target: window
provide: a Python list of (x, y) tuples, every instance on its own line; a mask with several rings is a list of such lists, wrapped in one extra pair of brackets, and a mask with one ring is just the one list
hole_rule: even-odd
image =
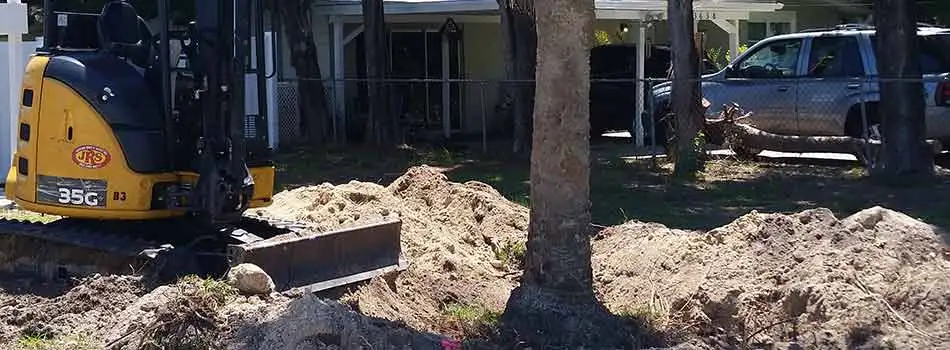
[(750, 21), (746, 23), (746, 27), (744, 32), (746, 36), (746, 40), (750, 43), (754, 43), (769, 37), (778, 35), (787, 34), (792, 32), (792, 23), (784, 21)]
[(801, 40), (797, 39), (787, 40), (776, 41), (764, 46), (758, 48), (737, 65), (736, 69), (737, 73), (740, 77), (749, 78), (782, 78), (793, 77), (797, 75), (797, 69), (801, 47)]
[[(934, 34), (930, 35), (917, 35), (920, 57), (921, 74), (938, 74), (950, 72), (950, 60), (946, 60), (950, 55), (950, 35), (946, 34)], [(876, 36), (872, 35), (870, 39), (874, 52), (877, 53), (877, 43)]]
[(813, 39), (811, 51), (809, 57), (808, 66), (806, 76), (811, 77), (821, 78), (828, 77), (860, 77), (865, 73), (859, 47), (856, 38), (847, 36), (841, 36), (839, 37), (818, 37)]

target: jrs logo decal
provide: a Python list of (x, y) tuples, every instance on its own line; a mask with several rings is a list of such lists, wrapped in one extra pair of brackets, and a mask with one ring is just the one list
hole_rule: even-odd
[(83, 168), (90, 169), (97, 169), (105, 166), (111, 161), (111, 156), (108, 151), (100, 147), (92, 145), (83, 145), (74, 149), (72, 153), (72, 161)]

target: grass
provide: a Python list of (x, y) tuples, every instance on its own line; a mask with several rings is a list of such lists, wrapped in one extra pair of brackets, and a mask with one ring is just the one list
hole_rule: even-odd
[[(877, 205), (900, 211), (940, 227), (950, 227), (950, 202), (944, 201), (950, 194), (950, 175), (941, 172), (934, 184), (901, 188), (878, 185), (869, 180), (865, 171), (854, 162), (838, 161), (813, 161), (794, 159), (761, 159), (754, 161), (742, 161), (734, 159), (712, 159), (700, 175), (690, 180), (675, 180), (670, 177), (671, 166), (659, 158), (655, 164), (651, 159), (634, 159), (631, 145), (606, 142), (592, 145), (590, 191), (592, 220), (596, 224), (607, 226), (630, 220), (657, 222), (678, 228), (704, 230), (723, 225), (753, 210), (764, 212), (794, 212), (817, 207), (828, 207), (840, 217)], [(513, 202), (530, 207), (529, 165), (528, 161), (496, 156), (497, 152), (483, 154), (479, 151), (415, 148), (389, 153), (356, 149), (334, 151), (318, 156), (309, 155), (305, 152), (285, 154), (279, 161), (284, 165), (277, 178), (281, 189), (323, 182), (342, 183), (355, 180), (388, 184), (411, 166), (421, 164), (437, 165), (443, 168), (450, 180), (460, 182), (475, 180), (491, 185)]]
[(503, 264), (511, 269), (523, 269), (524, 265), (526, 250), (526, 243), (523, 241), (509, 241), (499, 247), (495, 252), (496, 259), (502, 262)]
[[(753, 210), (764, 212), (794, 212), (817, 207), (827, 207), (840, 217), (877, 205), (900, 211), (940, 227), (950, 227), (950, 203), (945, 200), (950, 194), (950, 174), (942, 171), (934, 184), (901, 188), (878, 185), (868, 179), (866, 171), (854, 162), (829, 161), (813, 162), (794, 159), (760, 159), (752, 162), (733, 159), (713, 159), (695, 179), (677, 180), (670, 177), (672, 167), (660, 158), (653, 160), (633, 157), (632, 145), (607, 141), (592, 144), (590, 193), (592, 222), (606, 226), (634, 220), (662, 223), (675, 228), (707, 230), (725, 224)], [(457, 147), (403, 147), (386, 153), (375, 149), (355, 147), (329, 150), (319, 153), (297, 150), (286, 151), (278, 155), (277, 191), (326, 182), (345, 183), (353, 180), (388, 184), (404, 173), (408, 167), (425, 164), (442, 168), (450, 180), (460, 182), (474, 180), (489, 184), (512, 201), (530, 207), (529, 163), (523, 159), (499, 155), (505, 152), (481, 152), (479, 147), (466, 148), (462, 145)], [(0, 217), (47, 221), (55, 220), (56, 216), (45, 216), (20, 210), (0, 210)]]
[(459, 303), (449, 303), (444, 306), (442, 311), (445, 316), (450, 327), (456, 329), (459, 334), (466, 338), (475, 338), (484, 337), (497, 328), (502, 313), (497, 312), (478, 306)]
[(20, 338), (13, 350), (92, 350), (94, 347), (85, 335), (76, 334), (78, 335), (70, 335), (59, 338), (49, 338), (39, 335), (25, 335)]

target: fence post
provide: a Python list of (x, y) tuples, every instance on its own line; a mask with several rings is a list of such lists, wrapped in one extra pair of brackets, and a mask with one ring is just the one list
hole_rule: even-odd
[(652, 92), (654, 83), (653, 79), (645, 79), (645, 83), (646, 91), (648, 92), (646, 100), (647, 104), (645, 109), (641, 118), (645, 117), (649, 121), (650, 147), (651, 163), (654, 168), (656, 167), (657, 139), (655, 122), (656, 123), (654, 110), (655, 97)]
[(479, 88), (480, 101), (481, 109), (481, 126), (482, 148), (482, 152), (487, 154), (487, 115), (485, 101), (484, 90), (485, 86), (485, 82), (481, 82), (478, 84)]
[(869, 132), (866, 105), (866, 88), (870, 87), (870, 79), (869, 77), (867, 83), (862, 87), (859, 99), (859, 103), (861, 112), (862, 126), (862, 136), (864, 140), (864, 147), (865, 167), (870, 170), (872, 166), (871, 153), (872, 148), (871, 143), (871, 136)]

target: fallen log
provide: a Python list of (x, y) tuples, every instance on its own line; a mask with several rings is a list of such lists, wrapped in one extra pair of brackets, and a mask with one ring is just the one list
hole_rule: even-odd
[[(842, 153), (854, 155), (862, 164), (869, 165), (874, 164), (880, 152), (881, 142), (874, 140), (868, 140), (846, 136), (808, 136), (786, 135), (770, 133), (757, 128), (749, 122), (750, 113), (742, 114), (737, 104), (732, 104), (724, 106), (719, 118), (707, 118), (704, 128), (704, 132), (710, 143), (727, 147), (742, 158), (751, 158), (763, 150), (793, 153)], [(926, 140), (927, 144), (936, 155), (944, 149), (938, 140)]]

